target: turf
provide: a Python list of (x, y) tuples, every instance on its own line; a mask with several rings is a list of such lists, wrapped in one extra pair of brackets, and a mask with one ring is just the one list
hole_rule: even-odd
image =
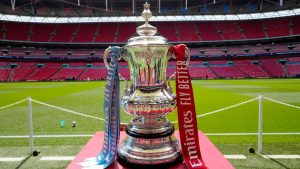
[[(262, 95), (294, 105), (300, 106), (300, 79), (259, 79), (257, 80), (194, 80), (193, 83), (197, 114), (203, 114), (215, 110), (242, 102)], [(8, 83), (0, 83), (0, 107), (23, 99), (30, 96), (34, 99), (89, 115), (103, 118), (103, 97), (105, 82), (40, 82)], [(92, 134), (96, 131), (103, 130), (103, 122), (98, 120), (79, 116), (33, 103), (33, 114), (34, 134), (38, 135), (43, 134)], [(257, 131), (258, 100), (247, 104), (211, 115), (199, 118), (198, 123), (200, 129), (205, 133), (253, 133)], [(263, 129), (264, 132), (300, 132), (300, 110), (264, 100)], [(22, 104), (0, 111), (0, 135), (24, 135), (28, 134), (28, 125), (27, 102)], [(235, 146), (240, 147), (236, 150), (244, 149), (249, 145), (257, 146), (257, 136), (208, 136), (223, 152), (230, 151), (235, 152)], [(265, 153), (282, 154), (281, 150), (275, 151), (269, 147), (284, 147), (288, 153), (300, 154), (292, 150), (300, 145), (300, 135), (290, 135), (288, 136), (263, 136)], [(75, 146), (79, 147), (83, 145), (87, 142), (88, 138), (40, 138), (35, 140), (35, 146)], [(4, 148), (11, 147), (26, 147), (28, 144), (28, 139), (0, 139), (0, 147)], [(233, 160), (232, 163), (239, 168), (253, 168), (252, 163), (255, 164), (260, 158), (255, 156), (247, 162)], [(128, 122), (132, 117), (122, 112), (121, 119), (124, 122)], [(167, 117), (172, 121), (177, 120), (176, 110)], [(72, 121), (77, 121), (77, 127), (71, 128)], [(60, 123), (63, 119), (66, 125), (61, 128)], [(65, 163), (57, 165), (53, 164), (53, 167), (67, 165)], [(263, 160), (262, 164), (258, 163), (262, 167), (267, 160)], [(287, 162), (292, 164), (291, 169), (295, 166), (293, 163)], [(32, 161), (32, 165), (39, 162)], [(122, 82), (121, 89), (125, 86)], [(266, 168), (272, 168), (273, 164)], [(76, 155), (75, 151), (70, 154)]]

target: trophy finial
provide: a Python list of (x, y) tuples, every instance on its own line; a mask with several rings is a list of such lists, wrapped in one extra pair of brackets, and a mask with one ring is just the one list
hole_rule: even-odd
[(146, 22), (148, 22), (148, 21), (152, 16), (152, 14), (150, 10), (150, 5), (147, 1), (144, 5), (144, 9), (142, 13), (142, 15)]
[(137, 28), (137, 32), (139, 35), (146, 36), (150, 36), (148, 35), (152, 36), (156, 34), (157, 30), (155, 27), (151, 26), (148, 22), (149, 20), (152, 16), (152, 14), (150, 10), (150, 5), (147, 1), (144, 5), (144, 9), (142, 13), (142, 17), (144, 18), (145, 22), (145, 24)]
[(144, 5), (144, 9), (150, 9), (150, 4), (148, 4), (147, 0), (146, 3)]

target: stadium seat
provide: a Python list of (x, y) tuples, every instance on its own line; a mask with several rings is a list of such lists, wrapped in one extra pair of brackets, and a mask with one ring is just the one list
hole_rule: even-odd
[(273, 19), (265, 20), (264, 23), (267, 29), (267, 33), (269, 37), (287, 36), (291, 35), (290, 34), (290, 18), (279, 18), (277, 19)]
[(49, 41), (51, 36), (53, 36), (50, 34), (56, 30), (54, 29), (58, 26), (54, 24), (33, 24), (32, 30), (32, 34), (30, 38), (30, 41), (37, 42), (47, 42)]
[(200, 40), (197, 34), (198, 31), (197, 31), (196, 27), (193, 22), (176, 22), (175, 24), (177, 31), (179, 35), (179, 41), (183, 42), (194, 41), (198, 41)]
[(135, 34), (137, 25), (134, 23), (119, 23), (118, 28), (118, 30), (117, 35), (118, 35), (116, 39), (116, 42), (125, 42), (131, 37)]
[(97, 35), (95, 39), (95, 42), (106, 43), (104, 42), (108, 43), (115, 42), (115, 38), (117, 31), (117, 24), (113, 23), (101, 23), (98, 30)]
[(260, 21), (254, 20), (252, 21), (239, 21), (238, 23), (244, 35), (245, 35), (247, 39), (251, 39), (264, 38), (266, 37), (263, 31), (262, 30), (262, 22)]
[(215, 22), (216, 27), (221, 31), (224, 38), (224, 40), (235, 40), (244, 39), (244, 35), (241, 32), (241, 30), (239, 26), (236, 22), (230, 21), (231, 22), (225, 21), (227, 22)]
[(73, 42), (77, 42), (81, 43), (85, 42), (90, 43), (94, 41), (94, 36), (97, 31), (97, 30), (99, 26), (98, 24), (81, 24), (80, 23), (79, 28), (76, 34), (76, 35), (73, 40)]
[(104, 80), (106, 78), (107, 72), (106, 68), (87, 68), (85, 72), (80, 76), (79, 80)]
[[(6, 40), (26, 41), (28, 40), (30, 34), (29, 33), (31, 28), (31, 24), (27, 23), (8, 22), (7, 22), (5, 22), (6, 34)], [(17, 32), (19, 33), (16, 33)]]
[(0, 81), (7, 81), (10, 73), (10, 69), (6, 68), (0, 68)]
[(157, 28), (159, 33), (166, 38), (170, 42), (177, 42), (178, 40), (177, 34), (174, 23), (172, 22), (160, 22), (158, 23), (157, 24)]
[(55, 32), (54, 36), (52, 37), (51, 42), (71, 42), (73, 38), (73, 37), (77, 35), (77, 31), (79, 27), (79, 25), (77, 24), (59, 24), (56, 29)]
[(222, 40), (222, 39), (218, 32), (217, 28), (216, 28), (214, 23), (210, 22), (195, 22), (196, 26), (198, 29), (200, 33), (200, 36), (203, 41), (209, 41)]

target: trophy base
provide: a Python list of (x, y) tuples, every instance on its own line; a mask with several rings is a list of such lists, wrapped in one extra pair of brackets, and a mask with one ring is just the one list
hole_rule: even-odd
[(144, 165), (146, 164), (140, 164), (132, 163), (128, 161), (127, 160), (127, 159), (118, 153), (118, 157), (117, 159), (118, 163), (122, 165), (123, 166), (127, 167), (131, 169), (142, 169), (140, 168), (147, 169), (165, 169), (178, 164), (181, 164), (183, 160), (182, 155), (178, 156), (175, 160), (168, 163), (158, 164), (150, 164)]
[(118, 151), (118, 156), (121, 163), (133, 166), (152, 166), (152, 168), (155, 166), (160, 166), (171, 165), (181, 161), (182, 157), (180, 150), (180, 146), (178, 141), (175, 137), (169, 136), (164, 137), (160, 138), (137, 138), (127, 135), (127, 137), (123, 140), (121, 145)]
[(166, 118), (162, 116), (152, 117), (141, 117), (141, 116), (133, 119), (126, 129), (127, 137), (123, 140), (121, 145), (118, 150), (118, 154), (120, 161), (123, 161), (132, 165), (141, 166), (152, 166), (153, 169), (155, 166), (159, 166), (170, 165), (179, 161), (182, 157), (180, 150), (180, 145), (177, 139), (173, 135), (174, 131), (174, 127)]

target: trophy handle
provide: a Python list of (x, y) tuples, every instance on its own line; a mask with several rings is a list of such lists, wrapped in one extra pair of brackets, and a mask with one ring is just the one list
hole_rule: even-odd
[[(170, 83), (170, 82), (173, 78), (174, 80), (176, 76), (176, 71), (168, 78), (167, 82), (168, 86), (167, 88), (171, 93), (172, 91), (172, 87)], [(174, 46), (173, 46), (169, 49), (168, 54), (168, 59), (172, 58), (176, 59), (176, 57), (174, 51)], [(186, 46), (185, 48), (185, 57), (187, 58), (186, 62), (187, 66), (188, 67), (190, 60), (190, 53), (188, 48)]]
[[(111, 46), (109, 47), (106, 49), (105, 49), (103, 57), (105, 67), (107, 68), (105, 69), (109, 69), (109, 65), (107, 59), (108, 59), (108, 55), (111, 54), (112, 51), (111, 50), (112, 47)], [(124, 77), (119, 73), (118, 72), (119, 78), (120, 80), (124, 80), (126, 84), (124, 89), (125, 91), (126, 92), (128, 88), (128, 82), (126, 78)], [(123, 57), (124, 59), (123, 54), (123, 50), (119, 56), (118, 60), (121, 60)]]

